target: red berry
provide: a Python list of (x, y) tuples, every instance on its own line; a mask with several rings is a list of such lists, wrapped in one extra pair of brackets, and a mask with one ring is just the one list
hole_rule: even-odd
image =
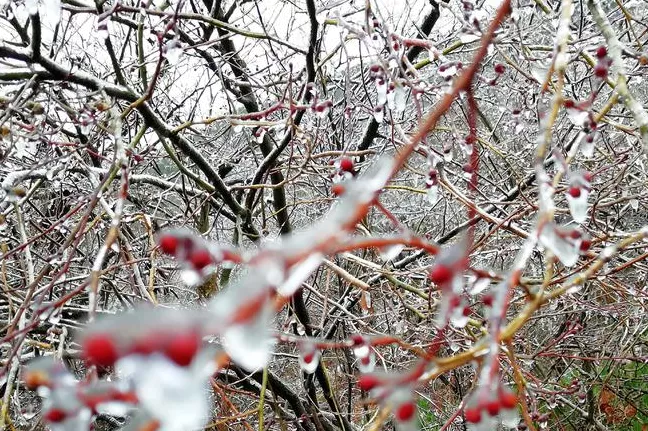
[(450, 302), (449, 303), (452, 310), (460, 305), (461, 305), (461, 298), (458, 296), (454, 296), (450, 298)]
[(464, 413), (466, 420), (470, 423), (479, 423), (481, 420), (481, 412), (479, 408), (475, 407), (471, 408), (465, 409)]
[(83, 357), (88, 363), (103, 367), (113, 366), (119, 357), (116, 344), (112, 336), (108, 334), (101, 333), (97, 333), (86, 338), (83, 344)]
[(340, 170), (346, 172), (353, 172), (354, 168), (354, 164), (352, 159), (348, 157), (344, 157), (340, 159), (339, 164)]
[(165, 355), (179, 366), (188, 366), (192, 361), (200, 346), (200, 341), (198, 335), (192, 332), (179, 334), (172, 339), (165, 349)]
[(65, 420), (67, 416), (66, 412), (60, 409), (54, 408), (49, 410), (43, 414), (43, 418), (47, 421), (53, 423), (59, 423)]
[(517, 404), (518, 400), (517, 396), (514, 393), (506, 391), (508, 392), (503, 392), (500, 396), (500, 403), (503, 408), (508, 409), (514, 408)]
[(579, 198), (581, 195), (581, 190), (579, 187), (575, 186), (571, 186), (568, 191), (568, 194), (573, 198)]
[(208, 250), (204, 249), (199, 249), (193, 252), (192, 252), (189, 259), (193, 267), (198, 270), (202, 270), (213, 262), (212, 257)]
[(493, 304), (494, 299), (492, 295), (488, 294), (482, 298), (482, 303), (483, 301), (484, 305), (491, 307)]
[(362, 335), (358, 334), (355, 334), (351, 336), (351, 340), (354, 346), (358, 346), (363, 345), (366, 343), (365, 339)]
[(463, 316), (467, 317), (471, 315), (472, 311), (470, 307), (466, 306), (463, 310), (462, 312)]
[(505, 72), (505, 67), (503, 64), (499, 63), (497, 63), (496, 65), (495, 63), (494, 69), (496, 73), (501, 75), (502, 74)]
[(594, 72), (595, 76), (599, 78), (604, 79), (607, 77), (608, 72), (608, 68), (605, 64), (599, 63), (594, 67)]
[(501, 405), (499, 401), (497, 400), (491, 400), (493, 401), (486, 402), (483, 407), (488, 413), (491, 416), (497, 416), (500, 410)]
[(382, 382), (379, 378), (375, 376), (370, 374), (366, 374), (361, 376), (358, 381), (358, 385), (360, 389), (367, 392), (382, 384)]
[(47, 386), (50, 384), (50, 380), (48, 376), (45, 372), (41, 371), (32, 371), (27, 372), (24, 377), (24, 381), (26, 386), (29, 390), (35, 391), (38, 387), (43, 386)]
[(312, 363), (315, 357), (315, 352), (310, 352), (302, 356), (302, 359), (305, 364), (309, 364)]
[(604, 46), (599, 46), (596, 51), (596, 57), (600, 59), (606, 57), (607, 53), (607, 48)]
[(446, 266), (441, 264), (436, 264), (432, 269), (430, 273), (430, 278), (434, 283), (438, 285), (442, 285), (448, 283), (452, 279), (453, 275), (452, 270)]
[(398, 421), (405, 422), (411, 420), (414, 416), (416, 409), (414, 402), (408, 401), (398, 406), (395, 412), (395, 416)]
[(165, 234), (159, 238), (159, 244), (162, 251), (167, 254), (174, 255), (176, 254), (178, 247), (178, 239), (170, 234)]
[(564, 102), (564, 107), (568, 109), (574, 108), (575, 106), (575, 101), (571, 99), (566, 99)]
[(345, 190), (345, 188), (343, 184), (339, 183), (334, 183), (331, 188), (331, 191), (334, 196), (339, 196), (343, 194)]
[(580, 251), (584, 253), (588, 251), (591, 246), (591, 242), (592, 242), (590, 238), (583, 238), (581, 241), (579, 249), (580, 249)]

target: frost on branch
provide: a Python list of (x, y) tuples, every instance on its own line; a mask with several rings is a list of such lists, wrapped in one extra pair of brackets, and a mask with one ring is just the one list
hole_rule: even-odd
[[(45, 421), (63, 431), (88, 429), (94, 415), (102, 410), (121, 417), (137, 407), (137, 411), (129, 426), (132, 430), (144, 425), (167, 431), (202, 428), (209, 416), (207, 385), (209, 377), (216, 371), (217, 350), (207, 345), (206, 338), (219, 340), (232, 361), (248, 371), (254, 371), (266, 366), (271, 358), (274, 337), (270, 331), (277, 301), (293, 295), (322, 262), (323, 256), (348, 240), (348, 235), (364, 216), (391, 175), (392, 162), (384, 159), (357, 178), (352, 176), (345, 181), (343, 194), (325, 218), (305, 231), (285, 237), (259, 250), (245, 252), (232, 247), (214, 244), (185, 229), (171, 229), (159, 234), (158, 241), (161, 251), (174, 257), (184, 269), (184, 280), (192, 284), (200, 283), (220, 265), (245, 264), (246, 268), (201, 310), (145, 309), (97, 320), (83, 334), (80, 339), (82, 357), (88, 365), (107, 371), (114, 367), (118, 379), (114, 383), (98, 382), (92, 388), (92, 397), (85, 397), (86, 382), (78, 382), (64, 369), (50, 361), (46, 367), (36, 362), (34, 372), (28, 375), (34, 388), (41, 387), (40, 393), (47, 396)], [(362, 337), (356, 346), (357, 365), (364, 373), (373, 370), (376, 357), (368, 341)], [(319, 364), (320, 350), (313, 344), (300, 344), (299, 362), (305, 372), (313, 373)], [(398, 414), (404, 424), (413, 417), (413, 410), (408, 406), (401, 406)], [(340, 162), (340, 170), (353, 171), (352, 164)]]
[(62, 365), (47, 357), (31, 364), (25, 378), (27, 385), (39, 388), (39, 394), (45, 397), (44, 419), (54, 428), (64, 431), (87, 430), (94, 415), (101, 413), (124, 417), (132, 410), (139, 409), (132, 423), (149, 422), (158, 424), (158, 429), (168, 431), (180, 431), (202, 427), (210, 416), (207, 389), (208, 378), (217, 370), (215, 359), (216, 349), (203, 346), (202, 337), (211, 330), (208, 313), (173, 310), (150, 310), (140, 309), (135, 312), (103, 319), (94, 324), (81, 338), (82, 356), (90, 366), (115, 367), (117, 381), (76, 380)]
[(591, 242), (581, 231), (574, 229), (559, 227), (554, 222), (549, 222), (540, 228), (539, 239), (540, 244), (550, 250), (565, 266), (570, 267), (576, 264), (580, 255), (588, 250)]

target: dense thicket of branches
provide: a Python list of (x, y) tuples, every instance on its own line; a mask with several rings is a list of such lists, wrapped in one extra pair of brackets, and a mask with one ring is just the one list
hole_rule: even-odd
[[(89, 320), (147, 303), (161, 307), (198, 308), (243, 271), (223, 266), (196, 286), (185, 286), (175, 263), (155, 248), (158, 230), (182, 225), (218, 242), (253, 250), (283, 235), (311, 227), (337, 200), (331, 186), (345, 175), (339, 161), (352, 158), (354, 175), (365, 171), (381, 156), (399, 154), (417, 132), (422, 141), (356, 228), (357, 237), (419, 237), (444, 246), (472, 236), (465, 300), (469, 324), (446, 329), (429, 373), (417, 388), (421, 429), (465, 429), (465, 420), (458, 410), (477, 380), (475, 342), (488, 333), (485, 294), (469, 294), (477, 276), (494, 286), (508, 275), (527, 237), (537, 237), (544, 222), (574, 228), (592, 240), (575, 265), (565, 266), (559, 250), (538, 246), (527, 259), (504, 310), (510, 324), (502, 339), (502, 379), (518, 387), (524, 426), (551, 429), (644, 429), (648, 420), (648, 335), (646, 273), (648, 106), (648, 5), (643, 1), (516, 0), (491, 41), (484, 36), (500, 1), (298, 1), (166, 0), (162, 1), (0, 0), (0, 169), (2, 180), (0, 212), (1, 413), (0, 423), (28, 430), (40, 420), (38, 399), (21, 384), (22, 366), (36, 356), (55, 355), (83, 377), (76, 338)], [(286, 333), (343, 343), (353, 334), (396, 336), (401, 342), (375, 346), (378, 368), (395, 373), (411, 369), (439, 333), (437, 316), (442, 295), (427, 273), (435, 260), (428, 249), (375, 247), (341, 252), (327, 258), (276, 316), (273, 327)], [(321, 363), (313, 376), (299, 372), (295, 342), (279, 343), (267, 372), (248, 373), (234, 365), (213, 377), (213, 429), (259, 429), (259, 397), (264, 397), (265, 429), (351, 430), (392, 425), (356, 386), (359, 365), (347, 345), (323, 350)], [(468, 84), (431, 130), (419, 124), (456, 86), (464, 74), (470, 74)], [(570, 206), (581, 171), (590, 173), (587, 219), (580, 224)], [(555, 209), (548, 209), (542, 195), (553, 181)], [(97, 426), (116, 427), (121, 419), (102, 416)]]

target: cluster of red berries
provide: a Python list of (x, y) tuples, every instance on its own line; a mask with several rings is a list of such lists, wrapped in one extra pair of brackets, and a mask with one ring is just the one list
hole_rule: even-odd
[(481, 422), (483, 412), (485, 412), (492, 417), (496, 416), (504, 409), (511, 409), (515, 408), (518, 402), (518, 397), (510, 391), (500, 390), (497, 398), (493, 398), (489, 400), (486, 399), (473, 406), (464, 409), (464, 415), (467, 422), (472, 423), (477, 423)]
[(569, 234), (570, 239), (577, 244), (578, 244), (578, 248), (580, 253), (586, 253), (591, 246), (592, 240), (589, 236), (584, 234), (580, 231), (574, 228)]
[(159, 236), (158, 243), (161, 250), (165, 253), (183, 260), (187, 264), (194, 270), (200, 272), (209, 266), (218, 264), (226, 261), (236, 263), (240, 263), (242, 258), (233, 251), (223, 248), (216, 251), (208, 249), (207, 244), (203, 244), (194, 239), (193, 235), (187, 232), (182, 232), (168, 231)]
[(178, 256), (181, 251), (185, 253), (187, 261), (197, 270), (201, 270), (213, 263), (213, 260), (211, 254), (208, 249), (194, 247), (193, 243), (182, 239), (177, 236), (170, 233), (161, 235), (158, 241), (160, 248), (163, 252), (172, 256)]
[[(398, 400), (393, 410), (394, 416), (398, 422), (408, 422), (415, 418), (416, 410), (416, 401), (409, 397), (404, 397)], [(368, 392), (380, 387), (385, 387), (395, 383), (395, 382), (385, 377), (381, 377), (374, 374), (366, 374), (359, 377), (358, 384), (359, 388), (363, 391)], [(386, 389), (380, 398), (386, 398), (394, 389)]]
[(189, 330), (180, 332), (162, 332), (145, 335), (134, 340), (126, 346), (111, 334), (100, 332), (88, 335), (82, 342), (82, 354), (87, 363), (101, 367), (113, 366), (121, 357), (132, 354), (149, 355), (158, 352), (163, 354), (169, 359), (180, 366), (189, 366), (201, 346), (201, 336), (195, 331)]
[(401, 47), (401, 41), (399, 36), (395, 34), (393, 34), (391, 35), (392, 47), (394, 51), (399, 51)]
[(606, 46), (599, 46), (597, 49), (595, 54), (598, 60), (597, 64), (595, 66), (594, 71), (594, 75), (600, 79), (604, 79), (608, 77), (609, 68), (612, 64), (612, 60), (606, 55), (608, 54)]
[[(112, 382), (98, 382), (90, 380), (75, 381), (67, 369), (55, 361), (43, 362), (50, 358), (41, 358), (41, 363), (31, 364), (24, 374), (24, 380), (26, 387), (30, 390), (37, 390), (42, 387), (47, 388), (51, 391), (61, 390), (65, 394), (66, 400), (55, 397), (50, 397), (55, 401), (44, 408), (43, 417), (50, 424), (60, 424), (69, 419), (73, 419), (81, 414), (83, 410), (88, 410), (94, 415), (98, 413), (98, 405), (108, 403), (121, 403), (136, 405), (139, 401), (135, 392), (129, 389), (125, 390), (122, 386)], [(70, 402), (69, 397), (74, 397), (76, 402)]]

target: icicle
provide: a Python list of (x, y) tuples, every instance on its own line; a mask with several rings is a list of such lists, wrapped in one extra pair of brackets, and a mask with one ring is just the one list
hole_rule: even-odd
[(590, 158), (593, 157), (595, 148), (595, 135), (593, 132), (588, 134), (584, 134), (583, 138), (582, 138), (580, 146), (580, 150), (584, 157)]
[(554, 189), (549, 178), (543, 167), (538, 168), (536, 173), (538, 184), (539, 201), (540, 207), (541, 212), (550, 212), (554, 210), (555, 206), (553, 199), (554, 193)]
[(267, 129), (260, 127), (255, 133), (255, 139), (258, 144), (260, 144), (263, 142), (265, 134), (267, 133)]
[(43, 4), (45, 11), (45, 16), (48, 22), (53, 26), (57, 25), (60, 21), (61, 17), (61, 0), (43, 0)]
[(427, 188), (426, 197), (428, 201), (431, 205), (435, 205), (440, 199), (439, 186), (437, 185), (432, 185)]
[(454, 76), (457, 72), (457, 68), (455, 64), (451, 63), (447, 64), (444, 64), (440, 65), (437, 71), (439, 75), (443, 78), (446, 78)]
[(382, 77), (378, 77), (375, 81), (376, 88), (377, 92), (377, 105), (383, 106), (387, 101), (387, 88), (388, 88), (386, 80)]
[(167, 60), (169, 64), (173, 65), (177, 64), (183, 54), (183, 50), (178, 39), (174, 38), (165, 45), (165, 51), (164, 55)]
[(395, 245), (384, 247), (379, 249), (380, 257), (384, 262), (388, 262), (394, 259), (402, 252), (405, 247), (401, 244), (395, 244)]
[(374, 110), (374, 118), (376, 122), (380, 124), (383, 121), (384, 117), (384, 110), (382, 106), (376, 106)]
[(97, 35), (98, 35), (100, 39), (107, 39), (109, 35), (109, 30), (108, 28), (110, 19), (109, 16), (105, 16), (107, 17), (100, 18), (99, 22), (97, 24)]
[(520, 421), (520, 417), (517, 408), (513, 408), (511, 409), (502, 409), (500, 412), (500, 419), (503, 426), (507, 428), (513, 429), (517, 428)]
[(357, 365), (360, 372), (365, 373), (369, 373), (373, 371), (375, 367), (376, 362), (375, 355), (371, 350), (366, 356), (358, 358)]
[(588, 111), (574, 107), (567, 109), (567, 114), (571, 122), (575, 125), (579, 127), (583, 127), (587, 123), (589, 116)]
[(284, 297), (289, 297), (295, 294), (302, 285), (302, 284), (319, 266), (322, 263), (324, 255), (317, 253), (313, 253), (303, 261), (293, 267), (286, 278), (277, 288), (277, 292)]
[(464, 328), (468, 324), (470, 312), (470, 308), (462, 302), (459, 306), (453, 308), (450, 317), (450, 321), (453, 326), (457, 328)]
[(552, 223), (546, 223), (540, 234), (539, 239), (541, 244), (553, 252), (556, 256), (565, 266), (570, 267), (576, 263), (579, 257), (579, 248), (575, 246), (572, 242), (567, 240), (567, 234), (558, 231), (556, 226)]
[(444, 145), (443, 150), (443, 157), (445, 162), (448, 163), (452, 162), (453, 158), (453, 148), (452, 144), (449, 143)]
[(402, 85), (396, 85), (394, 92), (395, 94), (394, 98), (395, 110), (398, 112), (402, 112), (406, 109), (407, 92), (406, 88)]
[(473, 284), (470, 293), (472, 295), (476, 295), (480, 293), (486, 289), (490, 284), (492, 279), (484, 277), (480, 277), (482, 278), (477, 278)]
[(25, 0), (25, 6), (29, 15), (34, 15), (38, 13), (38, 0)]
[(299, 355), (298, 360), (300, 367), (305, 373), (310, 374), (314, 373), (318, 367), (319, 361), (321, 354), (314, 344), (310, 342), (302, 342), (299, 347)]
[(395, 87), (393, 83), (391, 83), (389, 89), (387, 93), (387, 105), (390, 110), (395, 110), (395, 100), (396, 92)]
[(589, 193), (585, 188), (577, 186), (571, 186), (568, 190), (566, 197), (571, 215), (575, 222), (582, 223), (587, 219), (587, 213), (588, 205), (587, 201)]

